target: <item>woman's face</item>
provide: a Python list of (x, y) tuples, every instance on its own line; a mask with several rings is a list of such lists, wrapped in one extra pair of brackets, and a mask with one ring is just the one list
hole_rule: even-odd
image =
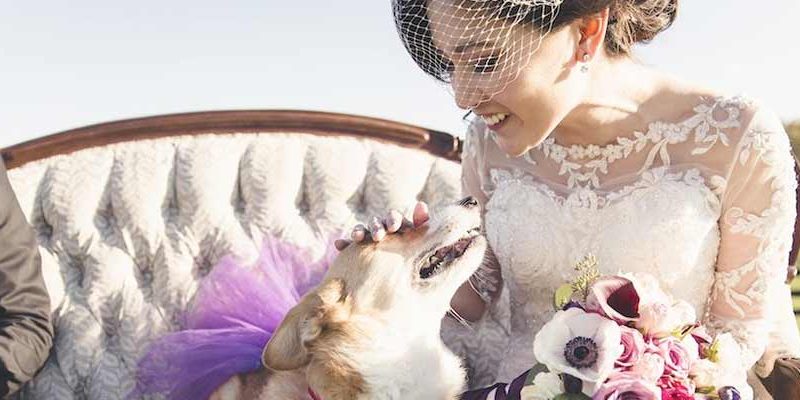
[[(585, 90), (587, 79), (575, 67), (579, 36), (577, 28), (571, 25), (553, 31), (540, 40), (540, 33), (527, 26), (513, 27), (498, 35), (498, 28), (487, 29), (485, 24), (476, 23), (464, 10), (456, 10), (449, 0), (428, 0), (428, 13), (434, 44), (451, 63), (451, 84), (458, 107), (472, 111), (483, 119), (494, 133), (499, 147), (510, 156), (518, 156), (542, 142), (579, 102)], [(476, 46), (470, 43), (481, 43)]]

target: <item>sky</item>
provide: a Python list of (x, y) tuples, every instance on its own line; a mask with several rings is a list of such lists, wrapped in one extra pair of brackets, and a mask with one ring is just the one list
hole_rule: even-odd
[[(244, 109), (298, 109), (340, 112), (384, 118), (460, 134), (464, 131), (463, 111), (456, 107), (450, 94), (417, 68), (403, 48), (392, 22), (390, 0), (228, 0), (168, 0), (108, 1), (91, 0), (51, 1), (0, 0), (0, 147), (90, 124), (143, 116), (194, 111)], [(644, 62), (725, 93), (744, 94), (763, 101), (785, 120), (800, 119), (800, 53), (796, 23), (800, 20), (800, 0), (682, 0), (676, 24), (650, 44), (636, 49), (636, 56)]]

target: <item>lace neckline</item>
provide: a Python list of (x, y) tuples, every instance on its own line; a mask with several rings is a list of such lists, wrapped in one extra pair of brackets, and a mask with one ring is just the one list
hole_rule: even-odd
[[(533, 157), (534, 152), (540, 152), (560, 166), (559, 175), (568, 175), (567, 187), (573, 188), (577, 186), (589, 188), (599, 188), (599, 178), (598, 173), (607, 174), (609, 165), (618, 160), (626, 158), (631, 154), (641, 152), (650, 143), (654, 144), (638, 173), (648, 170), (659, 160), (666, 166), (670, 165), (668, 146), (687, 141), (692, 136), (696, 145), (691, 151), (692, 155), (704, 154), (719, 142), (728, 147), (730, 141), (724, 130), (739, 126), (741, 110), (750, 103), (741, 96), (728, 97), (718, 96), (710, 99), (705, 98), (693, 108), (691, 116), (679, 122), (654, 121), (649, 124), (646, 132), (635, 131), (632, 136), (618, 136), (615, 142), (604, 145), (575, 145), (565, 146), (557, 143), (553, 137), (546, 138), (542, 143), (525, 153), (522, 157), (530, 164), (537, 164)], [(717, 119), (714, 115), (720, 110), (724, 111), (724, 119)]]

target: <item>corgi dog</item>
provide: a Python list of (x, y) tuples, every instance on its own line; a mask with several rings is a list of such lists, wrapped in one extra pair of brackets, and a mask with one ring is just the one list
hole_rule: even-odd
[(337, 256), (319, 286), (307, 293), (286, 316), (263, 350), (262, 361), (265, 367), (256, 372), (231, 378), (212, 395), (212, 399), (386, 400), (455, 400), (466, 388), (466, 375), (460, 359), (447, 348), (440, 338), (441, 321), (450, 308), (450, 302), (457, 289), (480, 267), (487, 249), (486, 239), (481, 235), (481, 207), (475, 199), (468, 197), (454, 204), (435, 210), (428, 222), (411, 230), (402, 230), (378, 242), (367, 242), (350, 245)]

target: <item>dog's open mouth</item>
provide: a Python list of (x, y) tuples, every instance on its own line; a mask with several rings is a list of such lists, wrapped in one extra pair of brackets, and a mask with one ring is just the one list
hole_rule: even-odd
[(420, 278), (424, 280), (433, 277), (451, 265), (457, 259), (463, 255), (470, 246), (476, 237), (480, 235), (480, 228), (476, 227), (467, 231), (466, 235), (455, 242), (449, 245), (441, 247), (435, 250), (433, 254), (428, 258), (427, 263), (424, 267), (420, 269), (419, 274)]

